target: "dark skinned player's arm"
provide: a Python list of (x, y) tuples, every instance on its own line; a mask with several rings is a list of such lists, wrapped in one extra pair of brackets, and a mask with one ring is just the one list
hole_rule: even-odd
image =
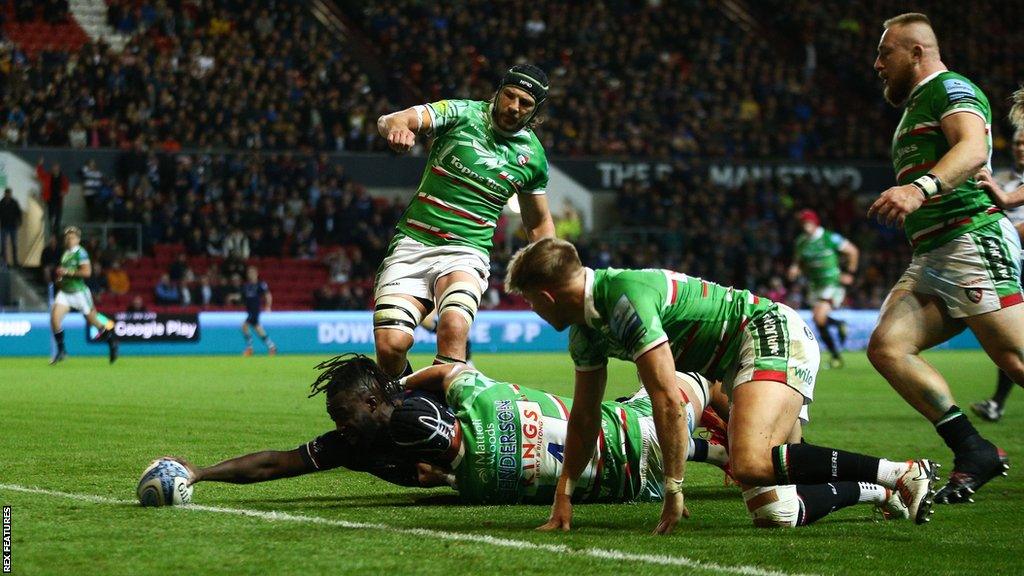
[(302, 447), (287, 451), (261, 451), (229, 459), (207, 467), (197, 467), (180, 458), (173, 458), (187, 466), (193, 475), (191, 483), (210, 481), (243, 484), (255, 483), (297, 476), (318, 471), (318, 469), (307, 464), (301, 453)]
[(445, 394), (450, 384), (467, 366), (461, 363), (435, 365), (423, 368), (406, 377), (400, 381), (406, 390), (419, 390), (441, 394)]

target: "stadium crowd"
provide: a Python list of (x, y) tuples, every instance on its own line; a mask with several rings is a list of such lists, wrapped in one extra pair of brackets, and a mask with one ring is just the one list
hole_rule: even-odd
[[(821, 159), (886, 159), (895, 112), (884, 103), (870, 63), (880, 20), (897, 9), (889, 0), (803, 2), (796, 18), (782, 19), (780, 2), (752, 4), (762, 30), (750, 34), (711, 3), (608, 0), (586, 3), (538, 1), (533, 9), (472, 18), (488, 6), (480, 0), (454, 5), (401, 0), (339, 3), (391, 67), (373, 78), (347, 47), (329, 36), (300, 4), (230, 0), (111, 0), (107, 23), (132, 37), (121, 54), (102, 42), (89, 42), (78, 52), (46, 50), (30, 56), (8, 42), (0, 47), (0, 138), (11, 144), (125, 149), (117, 175), (92, 179), (86, 191), (91, 219), (141, 223), (144, 250), (163, 243), (181, 243), (189, 257), (284, 257), (322, 260), (335, 282), (317, 291), (316, 307), (364, 306), (367, 286), (403, 205), (371, 197), (317, 151), (384, 149), (373, 127), (377, 114), (417, 102), (448, 97), (487, 98), (494, 89), (494, 74), (523, 57), (549, 69), (553, 86), (547, 122), (537, 130), (551, 156), (626, 155), (684, 160), (690, 157)], [(668, 266), (780, 297), (796, 297), (781, 279), (795, 229), (790, 213), (806, 206), (820, 211), (825, 223), (866, 249), (853, 305), (876, 306), (909, 254), (898, 234), (869, 224), (850, 190), (754, 183), (737, 191), (714, 190), (691, 174), (645, 186), (627, 181), (616, 204), (622, 222), (645, 223), (646, 232), (627, 229), (595, 239), (580, 238), (581, 250), (589, 265)], [(1016, 81), (1007, 54), (1023, 33), (1007, 24), (1022, 8), (983, 0), (981, 4), (1007, 16), (994, 25), (1006, 34), (978, 35), (981, 16), (935, 19), (962, 22), (961, 27), (939, 31), (951, 48), (949, 61), (988, 91), (997, 114)], [(35, 11), (16, 1), (16, 18), (66, 18), (66, 5), (54, 1)], [(498, 243), (491, 278), (502, 278), (505, 246), (516, 247), (522, 238)], [(177, 153), (198, 148), (262, 151), (270, 154)], [(940, 0), (932, 9), (940, 16), (957, 10), (954, 1)], [(864, 66), (824, 66), (824, 61), (849, 60), (854, 53)], [(210, 284), (230, 285), (231, 275), (214, 272)], [(996, 128), (996, 156), (1001, 155), (1005, 131)], [(125, 246), (129, 239), (113, 235), (104, 245)], [(201, 288), (204, 274), (193, 282), (180, 288)], [(711, 255), (694, 249), (714, 245)]]
[[(761, 29), (755, 34), (735, 24), (714, 3), (607, 0), (586, 3), (537, 1), (531, 10), (479, 18), (471, 15), (487, 12), (487, 1), (430, 4), (411, 0), (341, 3), (381, 53), (386, 73), (373, 81), (359, 62), (312, 19), (302, 4), (172, 0), (116, 0), (109, 3), (108, 22), (132, 38), (120, 55), (101, 42), (89, 42), (78, 52), (43, 51), (34, 59), (5, 44), (0, 56), (2, 138), (9, 143), (79, 147), (220, 148), (244, 149), (383, 150), (372, 123), (378, 114), (399, 106), (448, 97), (488, 98), (493, 91), (495, 74), (523, 57), (549, 70), (553, 79), (549, 121), (540, 134), (552, 156), (625, 155), (671, 158), (724, 155), (735, 158), (842, 159), (885, 159), (896, 112), (884, 104), (871, 62), (880, 20), (897, 9), (893, 1), (802, 2), (795, 19), (778, 2), (752, 3)], [(987, 90), (997, 111), (1017, 82), (1009, 55), (1021, 43), (1024, 32), (1008, 24), (1023, 17), (1021, 6), (985, 0), (968, 18), (935, 18), (961, 25), (939, 32), (953, 49), (948, 60)], [(930, 8), (938, 15), (960, 12), (957, 2), (942, 0)], [(992, 24), (1006, 33), (978, 34), (994, 13), (1005, 15)], [(825, 62), (850, 59), (851, 53), (863, 66), (825, 66)], [(1005, 146), (1003, 130), (997, 130), (997, 153)]]

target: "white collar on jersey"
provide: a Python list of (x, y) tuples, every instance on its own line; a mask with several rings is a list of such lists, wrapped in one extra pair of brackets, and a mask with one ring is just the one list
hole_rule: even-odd
[(935, 72), (927, 76), (915, 85), (911, 92), (910, 98), (912, 98), (920, 87), (924, 85), (933, 79), (940, 74), (948, 71), (947, 69), (943, 69)]
[(584, 306), (584, 315), (586, 324), (590, 327), (594, 327), (594, 320), (600, 320), (600, 315), (597, 310), (594, 302), (593, 287), (595, 274), (592, 269), (585, 267)]
[(809, 240), (816, 240), (822, 237), (824, 233), (824, 228), (820, 224), (810, 236), (809, 234)]

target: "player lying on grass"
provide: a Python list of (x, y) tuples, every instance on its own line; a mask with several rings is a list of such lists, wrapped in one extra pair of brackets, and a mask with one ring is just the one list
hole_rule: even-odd
[[(463, 501), (473, 503), (549, 502), (560, 474), (567, 416), (572, 405), (569, 399), (491, 379), (461, 364), (439, 365), (421, 370), (403, 380), (405, 388), (388, 378), (373, 361), (363, 356), (342, 356), (321, 365), (324, 371), (313, 385), (313, 395), (326, 392), (328, 412), (337, 428), (291, 451), (267, 451), (234, 458), (207, 468), (197, 468), (178, 458), (192, 473), (191, 483), (202, 481), (249, 483), (288, 477), (340, 467), (367, 472), (392, 483), (413, 487), (453, 486)], [(578, 501), (621, 501), (662, 499), (661, 454), (653, 427), (650, 400), (642, 390), (626, 401), (602, 403), (603, 434), (573, 498)], [(707, 380), (694, 373), (677, 373), (676, 386), (686, 400), (691, 431), (708, 418), (712, 427), (722, 427), (713, 410), (703, 410), (711, 395)], [(879, 486), (865, 485), (837, 489), (853, 496), (842, 506), (863, 502), (874, 503), (886, 517), (907, 518), (907, 510), (897, 495)], [(722, 445), (691, 437), (690, 459), (724, 466), (727, 459)], [(448, 405), (438, 400), (442, 391)]]
[[(325, 391), (327, 411), (337, 427), (291, 451), (263, 451), (235, 458), (201, 469), (179, 459), (192, 473), (192, 483), (203, 481), (250, 483), (289, 477), (341, 467), (369, 473), (394, 484), (416, 487), (453, 486), (463, 501), (473, 503), (549, 502), (560, 474), (564, 432), (572, 400), (491, 379), (463, 364), (433, 365), (397, 382), (386, 375), (373, 360), (361, 355), (345, 355), (319, 365), (323, 371), (312, 387), (314, 395)], [(624, 501), (661, 499), (661, 455), (651, 419), (650, 401), (642, 391), (625, 401), (603, 403), (604, 437), (574, 495), (577, 501)], [(687, 409), (695, 430), (709, 395), (708, 382), (697, 374), (677, 374), (676, 387), (690, 400)], [(724, 447), (696, 437), (689, 442), (693, 459), (724, 466), (727, 460)]]

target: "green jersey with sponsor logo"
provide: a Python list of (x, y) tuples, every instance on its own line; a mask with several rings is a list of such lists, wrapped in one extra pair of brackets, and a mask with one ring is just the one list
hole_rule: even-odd
[[(989, 153), (992, 149), (991, 128), (991, 109), (986, 96), (977, 86), (965, 77), (950, 71), (943, 71), (923, 80), (911, 93), (905, 111), (892, 140), (892, 158), (898, 184), (906, 185), (928, 172), (950, 149), (950, 145), (941, 129), (941, 120), (954, 113), (972, 113), (983, 119), (986, 127)], [(984, 191), (979, 189), (973, 177), (953, 190), (936, 194), (905, 219), (905, 232), (916, 253), (929, 251), (960, 235), (1003, 217)]]
[(796, 255), (795, 259), (806, 278), (812, 290), (839, 285), (841, 272), (840, 268), (839, 251), (847, 241), (843, 236), (837, 233), (828, 231), (819, 226), (812, 234), (802, 234), (797, 238), (795, 248)]
[[(72, 249), (66, 250), (61, 257), (60, 266), (76, 274), (84, 264), (88, 264), (90, 260), (86, 250), (80, 245)], [(60, 290), (67, 293), (75, 293), (83, 291), (88, 289), (83, 278), (70, 278), (66, 277), (60, 281)]]
[[(566, 431), (572, 400), (507, 383), (495, 381), (474, 370), (466, 370), (458, 375), (450, 385), (445, 398), (459, 421), (463, 437), (464, 454), (454, 471), (461, 499), (472, 502), (503, 503), (551, 503), (561, 473)], [(577, 483), (573, 498), (577, 501), (607, 501), (656, 500), (662, 498), (660, 453), (650, 449), (654, 432), (650, 399), (644, 396), (624, 402), (602, 402), (602, 425), (595, 453)]]
[[(596, 369), (605, 366), (609, 357), (634, 361), (646, 352), (665, 342), (669, 342), (677, 370), (698, 372), (710, 380), (721, 380), (728, 368), (736, 363), (742, 334), (749, 322), (775, 316), (765, 314), (778, 308), (771, 300), (758, 297), (745, 290), (738, 290), (668, 270), (587, 270), (585, 297), (586, 325), (574, 325), (570, 332), (570, 353), (578, 370)], [(767, 350), (785, 346), (780, 326), (774, 322), (757, 322), (756, 344)]]
[(504, 206), (515, 193), (544, 194), (548, 183), (548, 165), (543, 147), (533, 132), (527, 128), (510, 135), (501, 133), (492, 126), (489, 101), (443, 100), (425, 105), (432, 122), (433, 141), (427, 164), (416, 194), (397, 226), (398, 232), (429, 246), (454, 244), (472, 247), (489, 254), (496, 224)]

